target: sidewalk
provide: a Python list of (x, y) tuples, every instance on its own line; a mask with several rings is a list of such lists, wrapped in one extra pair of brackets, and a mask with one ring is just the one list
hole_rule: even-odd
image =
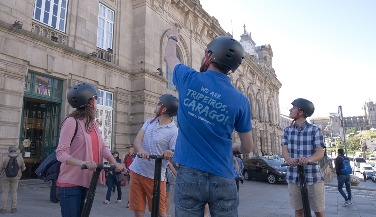
[[(244, 181), (244, 185), (240, 185), (239, 198), (239, 217), (251, 217), (255, 216), (260, 217), (293, 217), (294, 213), (291, 208), (286, 184), (276, 184), (272, 185), (266, 182), (252, 181)], [(352, 206), (342, 207), (344, 200), (337, 190), (337, 181), (335, 177), (325, 184), (325, 197), (326, 195), (325, 211), (326, 217), (370, 217), (376, 216), (376, 183), (369, 180), (368, 182), (361, 181), (359, 185), (352, 188), (353, 200)], [(19, 212), (11, 215), (15, 217), (22, 216), (28, 213), (33, 217), (42, 217), (47, 216), (51, 217), (60, 216), (60, 208), (58, 204), (54, 204), (48, 201), (49, 189), (49, 185), (41, 180), (20, 180), (19, 198)], [(125, 208), (125, 198), (122, 204), (111, 203), (107, 206), (102, 203), (106, 191), (106, 187), (102, 185), (98, 185), (97, 192), (90, 217), (123, 216), (134, 216), (130, 210)], [(123, 192), (125, 197), (129, 194), (126, 187)], [(173, 211), (174, 207), (172, 203), (171, 210), (172, 217), (174, 217)], [(150, 212), (146, 212), (144, 217), (150, 216)]]
[(342, 205), (345, 201), (338, 191), (337, 186), (337, 177), (335, 177), (325, 184), (326, 194), (326, 207), (325, 212), (326, 216), (331, 217), (331, 216), (336, 217), (370, 217), (376, 216), (376, 185), (373, 181), (369, 180), (364, 182), (362, 178), (358, 186), (352, 186), (352, 199), (353, 205), (344, 207)]

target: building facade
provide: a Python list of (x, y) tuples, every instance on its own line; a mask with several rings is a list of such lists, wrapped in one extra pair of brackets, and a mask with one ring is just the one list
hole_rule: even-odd
[[(198, 0), (98, 0), (16, 0), (12, 1), (0, 0), (0, 152), (5, 153), (10, 145), (17, 145), (25, 158), (27, 166), (26, 177), (33, 177), (33, 172), (40, 161), (57, 147), (61, 122), (72, 110), (66, 99), (66, 93), (74, 85), (83, 82), (92, 83), (98, 90), (98, 99), (97, 120), (100, 125), (102, 134), (110, 149), (125, 153), (125, 147), (131, 144), (145, 120), (154, 116), (153, 110), (161, 95), (167, 93), (177, 95), (176, 89), (172, 83), (172, 72), (169, 72), (163, 59), (164, 51), (167, 40), (165, 33), (174, 22), (179, 26), (179, 42), (177, 46), (177, 54), (181, 62), (199, 70), (206, 46), (215, 37), (221, 35), (230, 35), (221, 28), (217, 20), (205, 11)], [(279, 148), (281, 132), (279, 113), (279, 91), (281, 85), (272, 66), (273, 53), (270, 44), (257, 47), (252, 43), (252, 52), (247, 52), (245, 60), (236, 72), (230, 75), (233, 85), (246, 95), (251, 102), (253, 131), (255, 147), (254, 155), (263, 150), (269, 152), (280, 152)], [(234, 142), (239, 142), (239, 137), (234, 133)], [(245, 36), (251, 36), (245, 31)]]

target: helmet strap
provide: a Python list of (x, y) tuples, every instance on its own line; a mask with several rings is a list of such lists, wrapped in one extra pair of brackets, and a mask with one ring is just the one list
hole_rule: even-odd
[(204, 71), (207, 71), (209, 66), (211, 63), (211, 57), (210, 59), (211, 55), (211, 52), (209, 56), (209, 52), (205, 52), (205, 60), (204, 67)]
[(150, 123), (150, 124), (154, 122), (157, 118), (163, 114), (165, 113), (162, 112), (163, 108), (161, 105), (158, 111), (158, 112), (154, 118)]
[[(298, 119), (304, 115), (300, 115), (298, 112), (298, 114), (293, 120), (290, 125), (290, 129), (292, 126), (296, 121)], [(299, 112), (301, 111), (303, 110), (299, 110)]]

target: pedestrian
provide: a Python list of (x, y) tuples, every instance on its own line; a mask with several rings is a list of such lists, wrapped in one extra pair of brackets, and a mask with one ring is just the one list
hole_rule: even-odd
[(240, 159), (240, 154), (236, 154), (235, 157), (236, 155), (236, 159), (239, 166), (239, 173), (242, 175), (243, 174), (244, 164), (241, 158)]
[[(338, 149), (338, 155), (336, 159), (335, 160), (335, 167), (337, 176), (338, 184), (338, 190), (345, 200), (345, 204), (344, 202), (343, 206), (348, 206), (352, 204), (351, 199), (352, 199), (351, 188), (350, 178), (350, 174), (343, 174), (341, 170), (343, 162), (347, 157), (344, 156), (344, 150), (342, 149)], [(347, 193), (347, 196), (343, 189), (342, 189), (344, 184), (345, 184)]]
[[(9, 190), (11, 195), (11, 213), (17, 212), (17, 198), (18, 182), (22, 175), (22, 171), (26, 169), (23, 157), (17, 154), (17, 149), (15, 146), (11, 146), (7, 149), (9, 154), (4, 156), (0, 164), (1, 177), (2, 185), (2, 193), (1, 200), (0, 213), (2, 214), (6, 213), (7, 203)], [(11, 163), (13, 157), (15, 157), (16, 163), (15, 161), (16, 166), (12, 166), (14, 169), (13, 175), (9, 175), (7, 172), (8, 168), (8, 162)]]
[(154, 181), (154, 177), (155, 159), (149, 159), (149, 155), (161, 155), (165, 158), (162, 163), (160, 189), (160, 199), (159, 216), (163, 217), (167, 217), (166, 208), (166, 182), (165, 171), (170, 159), (172, 158), (175, 147), (178, 130), (172, 118), (176, 115), (178, 108), (178, 102), (175, 96), (168, 94), (164, 94), (159, 98), (159, 102), (156, 106), (154, 112), (156, 116), (147, 120), (143, 125), (141, 129), (138, 133), (134, 141), (134, 146), (139, 157), (136, 157), (130, 167), (130, 175), (129, 208), (134, 211), (134, 217), (143, 217), (145, 212), (146, 198), (148, 202), (148, 208), (151, 213), (152, 207), (152, 197)]
[(235, 154), (233, 157), (234, 164), (234, 168), (236, 173), (236, 177), (235, 179), (236, 183), (237, 191), (239, 191), (239, 183), (241, 179), (241, 176), (238, 162), (237, 161)]
[(167, 167), (166, 168), (166, 207), (167, 217), (171, 217), (171, 215), (169, 213), (171, 201), (171, 192), (174, 185), (175, 187), (176, 181), (177, 172), (176, 170), (173, 162), (171, 161), (169, 161), (169, 163)]
[(237, 153), (235, 156), (237, 161), (237, 163), (239, 167), (239, 172), (238, 170), (239, 175), (239, 179), (242, 185), (244, 180), (243, 173), (244, 165), (242, 159), (240, 158), (240, 154)]
[[(225, 36), (219, 36), (213, 39), (207, 46), (203, 63), (198, 72), (192, 68), (181, 63), (176, 54), (176, 48), (178, 40), (178, 28), (174, 25), (166, 33), (168, 39), (164, 58), (168, 66), (168, 70), (173, 73), (173, 83), (177, 87), (179, 99), (179, 107), (177, 119), (179, 124), (179, 132), (173, 161), (179, 164), (174, 197), (175, 209), (175, 216), (203, 216), (205, 204), (209, 204), (211, 216), (237, 216), (239, 203), (235, 180), (236, 176), (234, 168), (233, 151), (239, 151), (243, 153), (251, 153), (253, 146), (250, 102), (247, 97), (233, 86), (229, 75), (237, 69), (244, 59), (245, 53), (241, 44), (232, 38)], [(233, 143), (232, 139), (234, 130), (238, 132), (241, 143)]]
[[(106, 198), (103, 203), (105, 204), (109, 204), (110, 202), (111, 195), (111, 191), (113, 191), (113, 189), (116, 185), (117, 191), (117, 201), (116, 199), (115, 203), (120, 203), (122, 200), (122, 193), (121, 186), (120, 186), (123, 176), (122, 171), (118, 172), (114, 171), (109, 171), (107, 177), (107, 185), (108, 189), (107, 191)], [(119, 157), (119, 152), (115, 151), (113, 151), (112, 154), (116, 161), (116, 162), (121, 164), (122, 163), (120, 158)]]
[[(68, 91), (67, 96), (68, 102), (75, 110), (67, 116), (61, 124), (59, 143), (56, 151), (57, 159), (61, 162), (60, 171), (57, 181), (58, 190), (60, 199), (61, 213), (62, 217), (80, 217), (85, 197), (87, 193), (92, 175), (98, 164), (103, 162), (104, 158), (111, 164), (116, 165), (116, 171), (122, 171), (124, 168), (122, 164), (117, 162), (106, 145), (101, 135), (99, 127), (95, 119), (97, 93), (95, 88), (90, 83), (81, 83), (74, 86)], [(78, 126), (76, 135), (72, 141), (72, 138), (75, 132), (76, 122), (77, 120)], [(103, 176), (100, 176), (99, 183), (104, 184)], [(81, 166), (86, 164), (87, 170), (82, 170)]]
[[(128, 183), (128, 187), (130, 182), (130, 177), (129, 168), (132, 163), (134, 160), (136, 156), (136, 153), (134, 153), (134, 146), (133, 144), (127, 147), (128, 151), (127, 155), (124, 158), (123, 162), (125, 166), (126, 172), (126, 183)], [(129, 199), (126, 206), (126, 208), (129, 208)]]
[(324, 157), (324, 142), (323, 135), (319, 127), (313, 124), (308, 123), (306, 119), (312, 115), (315, 109), (313, 104), (311, 101), (301, 98), (297, 98), (291, 104), (294, 106), (289, 110), (290, 112), (289, 117), (293, 119), (291, 125), (285, 128), (283, 132), (282, 143), (282, 153), (284, 158), (289, 166), (287, 173), (288, 189), (290, 197), (291, 205), (295, 212), (295, 217), (303, 217), (303, 209), (297, 169), (297, 165), (304, 165), (304, 169), (306, 176), (306, 180), (309, 194), (308, 195), (311, 209), (314, 211), (317, 217), (321, 217), (325, 216), (324, 212), (325, 204), (324, 179), (319, 165), (307, 165), (308, 162), (317, 162)]

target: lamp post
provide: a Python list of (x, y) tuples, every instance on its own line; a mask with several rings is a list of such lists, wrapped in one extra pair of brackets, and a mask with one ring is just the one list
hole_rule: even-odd
[(345, 128), (343, 122), (343, 117), (342, 108), (341, 104), (338, 108), (338, 113), (340, 121), (341, 127), (342, 127), (343, 139), (345, 151), (346, 158), (347, 156), (347, 150), (346, 139), (346, 135)]

